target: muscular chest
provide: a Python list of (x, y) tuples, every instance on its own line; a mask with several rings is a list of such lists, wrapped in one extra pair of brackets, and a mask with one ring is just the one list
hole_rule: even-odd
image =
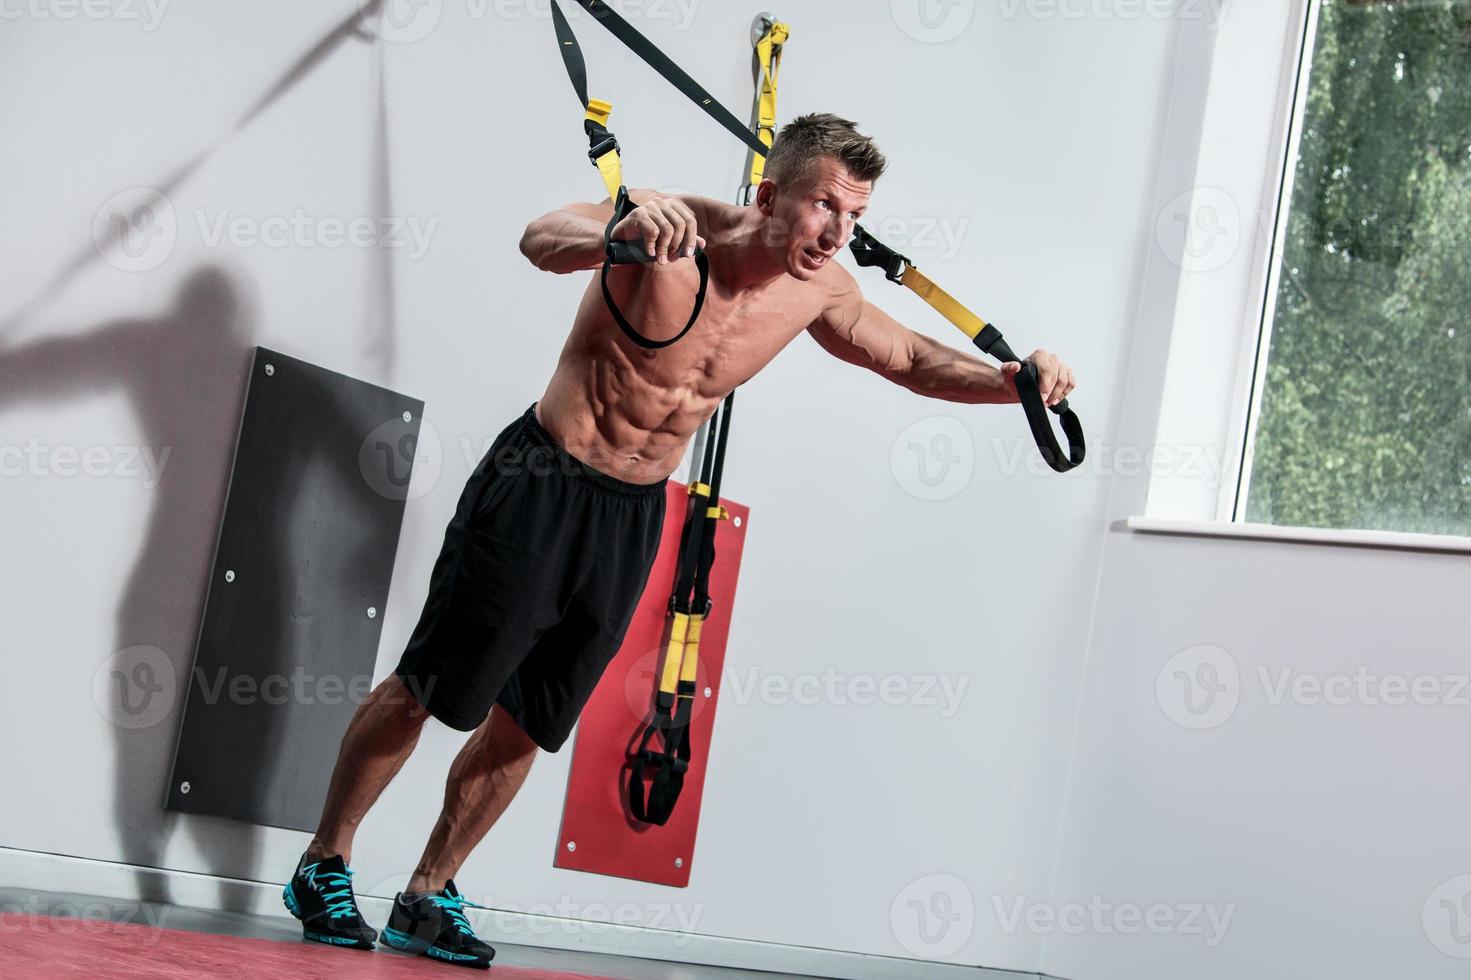
[[(777, 291), (757, 297), (735, 297), (723, 294), (712, 284), (700, 317), (686, 336), (671, 346), (656, 350), (643, 349), (614, 329), (616, 341), (631, 367), (648, 383), (665, 389), (680, 389), (716, 398), (750, 378), (780, 352), (815, 316), (800, 299)], [(688, 319), (693, 288), (683, 292), (659, 290), (662, 295), (647, 307), (645, 324), (660, 326), (668, 336)]]

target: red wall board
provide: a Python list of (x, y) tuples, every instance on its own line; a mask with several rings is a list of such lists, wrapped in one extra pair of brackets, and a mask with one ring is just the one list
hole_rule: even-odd
[(738, 575), (750, 508), (726, 499), (719, 501), (731, 515), (717, 524), (715, 558), (710, 577), (710, 593), (714, 605), (701, 633), (696, 697), (691, 712), (692, 759), (677, 806), (667, 824), (661, 827), (635, 821), (628, 807), (629, 756), (647, 725), (661, 659), (667, 646), (672, 619), (666, 613), (673, 586), (679, 542), (689, 498), (686, 484), (671, 481), (667, 486), (666, 518), (659, 553), (623, 644), (582, 713), (577, 730), (554, 866), (681, 887), (689, 884), (708, 758)]

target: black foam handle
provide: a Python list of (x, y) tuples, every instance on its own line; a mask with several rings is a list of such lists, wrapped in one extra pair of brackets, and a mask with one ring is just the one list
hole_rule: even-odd
[(649, 256), (639, 242), (609, 240), (607, 247), (607, 256), (610, 262), (615, 265), (624, 264), (635, 264), (654, 261), (654, 257)]
[(1031, 361), (1021, 361), (1022, 367), (1013, 380), (1035, 441), (1044, 460), (1055, 472), (1065, 473), (1082, 463), (1086, 454), (1086, 445), (1081, 423), (1064, 398), (1049, 408), (1059, 417), (1059, 423), (1069, 443), (1068, 452), (1064, 454), (1053, 432), (1040, 391), (1038, 370)]
[[(656, 263), (656, 257), (647, 254), (642, 242), (611, 240), (607, 244), (607, 256), (611, 264), (618, 265), (649, 263)], [(703, 249), (697, 246), (693, 258), (698, 259), (704, 256)]]
[(1060, 425), (1069, 443), (1068, 453), (1064, 454), (1053, 432), (1040, 391), (1038, 370), (1032, 362), (1018, 358), (994, 325), (987, 325), (973, 340), (975, 346), (1003, 363), (1020, 363), (1022, 367), (1013, 380), (1036, 445), (1044, 459), (1052, 469), (1060, 473), (1070, 471), (1085, 459), (1086, 445), (1081, 423), (1064, 398), (1050, 408), (1060, 419)]

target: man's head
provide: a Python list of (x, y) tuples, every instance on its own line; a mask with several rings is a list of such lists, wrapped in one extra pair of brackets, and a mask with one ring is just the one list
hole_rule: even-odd
[(766, 160), (763, 183), (757, 192), (756, 205), (769, 220), (768, 244), (782, 248), (787, 273), (802, 280), (811, 279), (850, 238), (853, 224), (866, 208), (873, 183), (885, 170), (887, 160), (869, 138), (857, 132), (853, 122), (826, 112), (799, 116), (780, 129)]

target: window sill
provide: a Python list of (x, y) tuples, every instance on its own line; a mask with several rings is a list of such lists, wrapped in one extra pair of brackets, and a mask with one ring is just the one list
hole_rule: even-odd
[(1471, 554), (1471, 537), (1373, 530), (1308, 528), (1232, 522), (1200, 521), (1134, 516), (1123, 522), (1129, 530), (1143, 533), (1258, 540), (1424, 552)]

